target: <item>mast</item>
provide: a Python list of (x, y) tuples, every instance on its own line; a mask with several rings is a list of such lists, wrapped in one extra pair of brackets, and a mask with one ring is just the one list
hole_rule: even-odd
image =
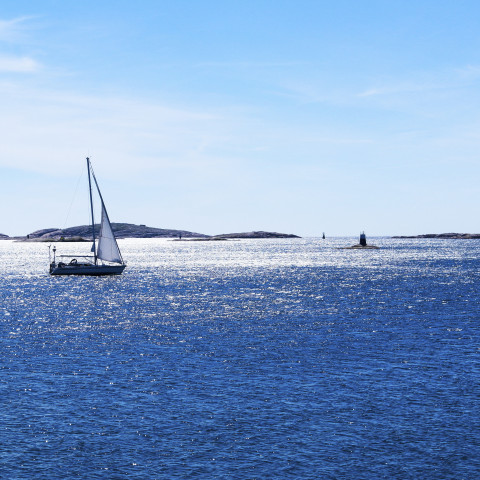
[(93, 207), (92, 190), (91, 183), (90, 162), (89, 157), (86, 158), (87, 164), (88, 176), (89, 186), (90, 204), (91, 208), (92, 230), (93, 241), (93, 245), (92, 247), (94, 255), (94, 260), (95, 266), (97, 263), (97, 256), (95, 242), (95, 233), (94, 214)]

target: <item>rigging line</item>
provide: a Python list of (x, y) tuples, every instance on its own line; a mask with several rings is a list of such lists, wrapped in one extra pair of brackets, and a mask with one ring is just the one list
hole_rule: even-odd
[(66, 226), (74, 201), (75, 200), (79, 185), (80, 181), (84, 174), (85, 169), (85, 165), (81, 171), (80, 175), (78, 178), (74, 192), (70, 205), (68, 209), (66, 217), (64, 223), (62, 227), (62, 230), (64, 230)]

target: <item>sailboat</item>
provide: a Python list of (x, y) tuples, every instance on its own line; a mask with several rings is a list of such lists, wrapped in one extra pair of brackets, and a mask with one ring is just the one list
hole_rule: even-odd
[[(57, 256), (62, 260), (57, 262), (56, 247), (53, 247), (53, 260), (50, 264), (50, 275), (91, 275), (95, 276), (104, 275), (118, 275), (122, 273), (126, 267), (119, 249), (97, 181), (91, 165), (90, 159), (86, 157), (87, 164), (92, 230), (93, 245), (91, 251), (93, 255), (80, 257), (80, 261), (72, 255), (61, 255)], [(92, 193), (92, 176), (95, 183), (101, 203), (101, 221), (98, 241), (96, 244), (94, 216)]]

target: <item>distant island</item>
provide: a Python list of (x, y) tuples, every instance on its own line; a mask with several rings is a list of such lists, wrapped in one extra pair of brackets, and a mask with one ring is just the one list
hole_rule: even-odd
[(274, 239), (297, 238), (302, 238), (298, 236), (293, 234), (287, 234), (274, 232), (256, 231), (251, 232), (235, 233), (227, 234), (223, 234), (211, 236), (204, 238), (182, 239), (175, 239), (178, 241), (224, 241), (228, 240), (251, 239)]
[(258, 231), (251, 231), (253, 232), (235, 233), (216, 235), (209, 238), (213, 240), (218, 239), (256, 239), (279, 238), (302, 238), (298, 236), (293, 234), (287, 234), (274, 232)]
[(480, 234), (458, 233), (444, 233), (440, 234), (425, 234), (413, 236), (393, 236), (392, 239), (480, 239)]
[[(257, 231), (241, 233), (222, 234), (213, 236), (200, 233), (183, 230), (154, 228), (143, 225), (139, 225), (124, 223), (112, 223), (112, 228), (117, 239), (130, 238), (168, 238), (186, 240), (206, 240), (253, 239), (284, 238), (301, 238), (296, 235), (273, 232)], [(91, 225), (83, 225), (63, 229), (53, 228), (42, 229), (31, 233), (23, 237), (14, 237), (13, 239), (20, 241), (35, 242), (53, 242), (57, 241), (72, 242), (84, 242), (92, 240), (91, 229)], [(97, 223), (95, 226), (95, 233), (98, 237), (100, 227)], [(0, 235), (0, 239), (7, 239), (12, 238), (5, 235)]]

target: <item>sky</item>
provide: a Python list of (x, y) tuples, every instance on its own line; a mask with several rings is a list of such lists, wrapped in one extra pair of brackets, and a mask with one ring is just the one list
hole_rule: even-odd
[(0, 233), (20, 236), (42, 228), (62, 228), (90, 222), (85, 157), (90, 157), (112, 221), (214, 234), (260, 230), (294, 233), (303, 236), (354, 236), (364, 229), (370, 236), (455, 232), (480, 233), (480, 3), (476, 1), (311, 0), (148, 0), (130, 1), (1, 0), (0, 11)]

